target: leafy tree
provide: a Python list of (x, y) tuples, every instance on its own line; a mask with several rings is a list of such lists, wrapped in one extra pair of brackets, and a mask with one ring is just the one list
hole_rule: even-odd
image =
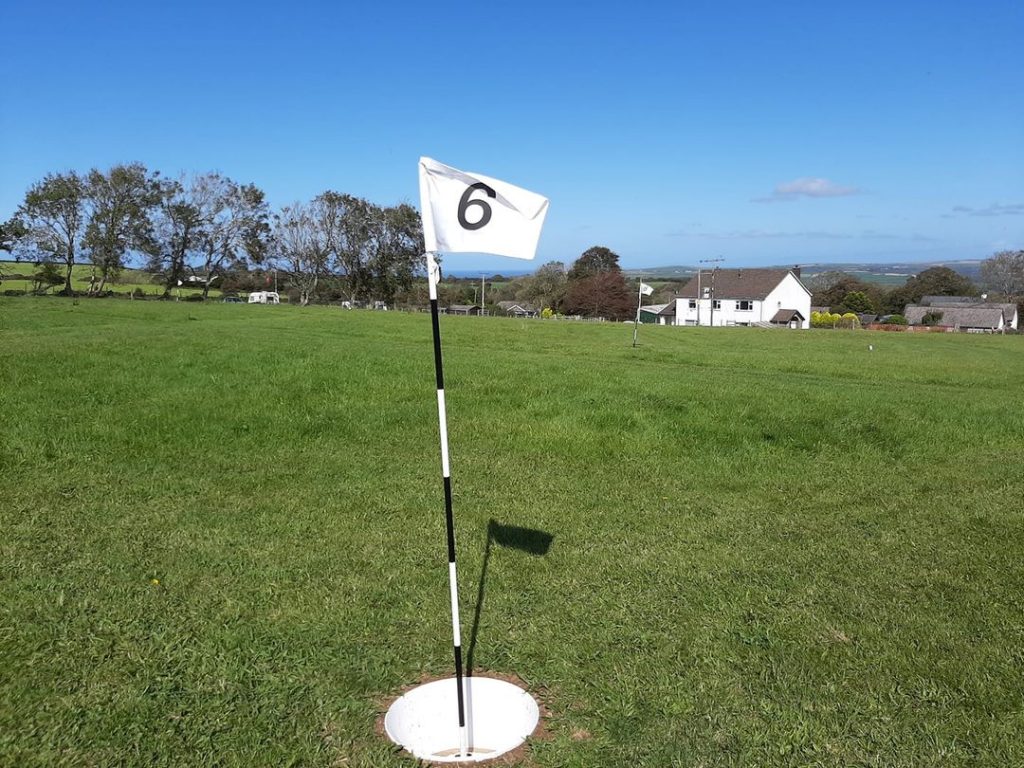
[(840, 311), (856, 313), (874, 313), (878, 310), (875, 304), (863, 291), (851, 291), (844, 296), (838, 308)]
[[(874, 308), (862, 311), (872, 311), (883, 301), (883, 293), (877, 284), (869, 283), (847, 273), (834, 271), (820, 274), (829, 277), (829, 283), (824, 287), (813, 289), (812, 300), (813, 305), (852, 309), (854, 311), (861, 311), (853, 308), (846, 301), (847, 296), (854, 293), (862, 294)], [(864, 301), (856, 297), (853, 301)]]
[(13, 252), (19, 239), (25, 235), (27, 231), (22, 221), (16, 217), (12, 217), (9, 221), (0, 223), (0, 251)]
[(856, 314), (852, 312), (846, 312), (841, 315), (839, 323), (841, 327), (852, 328), (856, 328), (859, 324), (859, 320)]
[(87, 184), (77, 173), (72, 171), (64, 174), (49, 174), (41, 181), (30, 187), (16, 215), (26, 233), (18, 240), (19, 249), (30, 248), (36, 262), (55, 261), (65, 264), (64, 293), (68, 295), (72, 294), (71, 279), (72, 271), (81, 250), (86, 221), (85, 205)]
[(319, 283), (329, 272), (331, 257), (330, 238), (325, 229), (323, 205), (321, 198), (317, 198), (311, 205), (296, 204), (284, 207), (274, 218), (275, 224), (271, 250), (275, 262), (286, 274), (290, 283), (298, 289), (300, 305), (306, 306), (316, 294)]
[(620, 270), (599, 273), (583, 279), (569, 280), (565, 301), (566, 312), (592, 317), (603, 317), (615, 320), (621, 320), (633, 317), (635, 310), (635, 300)]
[(904, 286), (901, 286), (890, 291), (886, 296), (882, 305), (885, 312), (896, 314), (902, 314), (907, 306), (916, 302), (911, 296), (911, 292)]
[(422, 230), (422, 220), (417, 210), (408, 204), (404, 203), (394, 207), (382, 208), (375, 206), (371, 208), (372, 219), (370, 256), (367, 264), (368, 274), (366, 281), (373, 297), (392, 304), (398, 291), (408, 291), (412, 286), (415, 276), (425, 271), (425, 263), (422, 257), (425, 247)]
[(927, 326), (936, 326), (941, 322), (944, 313), (940, 311), (931, 311), (923, 314), (921, 324)]
[(932, 267), (908, 279), (904, 285), (891, 291), (885, 298), (884, 307), (888, 313), (903, 313), (906, 306), (910, 304), (918, 304), (925, 295), (947, 296), (976, 296), (979, 290), (968, 278), (947, 267)]
[(900, 314), (893, 314), (888, 317), (887, 322), (888, 324), (897, 325), (908, 325), (908, 320), (904, 315)]
[(619, 260), (619, 255), (604, 246), (593, 246), (585, 251), (573, 264), (567, 275), (569, 281), (583, 279), (604, 273), (620, 271)]
[(370, 263), (374, 250), (373, 245), (374, 229), (380, 214), (374, 205), (361, 198), (328, 190), (317, 196), (313, 201), (311, 208), (327, 240), (328, 251), (331, 255), (335, 266), (347, 283), (349, 299), (355, 302), (360, 296), (369, 294), (371, 281)]
[(94, 169), (87, 176), (86, 197), (91, 211), (83, 242), (89, 250), (92, 264), (100, 270), (101, 279), (95, 291), (101, 294), (108, 279), (115, 277), (123, 267), (125, 255), (132, 250), (144, 253), (152, 257), (158, 250), (153, 230), (151, 214), (160, 201), (160, 185), (156, 175), (150, 175), (145, 167), (137, 162), (129, 165), (116, 165), (106, 174)]
[(416, 210), (407, 204), (384, 208), (358, 197), (329, 190), (316, 196), (309, 209), (324, 237), (329, 257), (325, 267), (330, 272), (338, 274), (344, 282), (349, 300), (377, 299), (392, 303), (399, 292), (409, 292), (416, 275), (421, 273), (426, 266), (421, 262), (424, 249), (421, 219)]
[(632, 297), (618, 263), (619, 255), (604, 246), (593, 246), (585, 251), (574, 263), (568, 273), (564, 304), (567, 312), (588, 316), (607, 317), (613, 319), (625, 319), (633, 316), (635, 309)]
[(919, 301), (925, 295), (948, 296), (977, 296), (979, 291), (969, 278), (947, 267), (932, 267), (909, 279), (905, 285), (915, 303)]
[(169, 296), (172, 289), (183, 281), (191, 259), (202, 251), (203, 246), (207, 241), (207, 218), (204, 214), (209, 210), (211, 189), (197, 178), (187, 182), (183, 180), (165, 180), (160, 183), (160, 201), (155, 211), (154, 224), (159, 246), (149, 261), (149, 269), (160, 274), (159, 280), (164, 286), (164, 297)]
[(522, 286), (515, 294), (516, 300), (525, 302), (537, 307), (546, 307), (557, 311), (562, 305), (565, 299), (567, 288), (567, 276), (564, 264), (559, 261), (552, 261), (543, 265), (528, 279), (522, 282)]
[(198, 177), (195, 183), (197, 187), (196, 200), (199, 205), (202, 228), (200, 250), (201, 274), (203, 278), (203, 297), (207, 298), (212, 281), (222, 278), (227, 270), (246, 263), (247, 259), (259, 265), (265, 258), (270, 234), (269, 211), (262, 191), (253, 184), (241, 185), (215, 172)]
[(999, 252), (982, 262), (980, 273), (982, 284), (988, 289), (1010, 300), (1024, 296), (1024, 250), (1011, 251), (1007, 250)]

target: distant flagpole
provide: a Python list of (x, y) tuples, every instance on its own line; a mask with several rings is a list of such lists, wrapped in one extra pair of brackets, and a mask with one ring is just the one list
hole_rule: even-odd
[(462, 756), (468, 754), (468, 740), (463, 685), (463, 667), (457, 581), (456, 558), (446, 412), (437, 291), (440, 270), (433, 252), (428, 251), (426, 255), (435, 365), (443, 489), (444, 493), (449, 575), (449, 585), (457, 695), (458, 718)]
[(638, 293), (638, 304), (635, 317), (632, 346), (635, 348), (637, 344), (637, 334), (640, 315), (640, 309), (642, 304), (643, 290), (643, 281), (641, 276), (639, 280)]

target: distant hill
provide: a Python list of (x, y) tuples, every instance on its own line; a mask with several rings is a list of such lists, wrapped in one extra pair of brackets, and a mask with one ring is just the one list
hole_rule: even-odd
[[(901, 285), (910, 277), (932, 267), (945, 266), (973, 280), (978, 280), (982, 260), (960, 260), (955, 261), (920, 262), (844, 263), (801, 263), (802, 277), (806, 278), (826, 271), (839, 271), (849, 273), (865, 281), (878, 283), (891, 286)], [(698, 271), (695, 266), (666, 266), (624, 270), (628, 277), (644, 276), (653, 279), (687, 279)], [(770, 268), (792, 268), (792, 264), (774, 265)], [(729, 264), (728, 267), (744, 267), (749, 266)]]
[(631, 278), (642, 277), (665, 280), (680, 279), (687, 279), (697, 273), (697, 266), (667, 266), (663, 267), (654, 267), (638, 269), (623, 269), (624, 275)]

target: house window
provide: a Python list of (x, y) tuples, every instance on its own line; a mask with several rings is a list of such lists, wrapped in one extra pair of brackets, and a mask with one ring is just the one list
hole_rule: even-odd
[(719, 300), (712, 300), (712, 309), (716, 310), (720, 310), (721, 308), (721, 301)]
[(753, 308), (753, 302), (749, 300), (741, 300), (737, 302), (737, 311), (751, 311)]
[(696, 300), (692, 299), (688, 301), (688, 308), (691, 309), (695, 309), (697, 305), (697, 304)]

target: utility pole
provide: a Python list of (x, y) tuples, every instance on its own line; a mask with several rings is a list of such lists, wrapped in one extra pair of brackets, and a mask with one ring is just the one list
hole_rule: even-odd
[[(700, 309), (702, 296), (701, 289), (701, 267), (698, 266), (698, 287), (697, 310), (697, 325), (700, 326)], [(710, 326), (713, 326), (713, 308), (714, 286), (714, 278), (717, 265), (712, 270), (712, 279), (710, 293), (711, 297), (710, 301), (713, 302), (709, 305), (710, 311)], [(724, 258), (718, 256), (718, 258), (699, 260), (699, 265), (705, 263), (716, 264), (724, 261)]]
[(481, 276), (481, 303), (481, 314), (485, 313), (485, 277), (486, 277), (483, 273)]

